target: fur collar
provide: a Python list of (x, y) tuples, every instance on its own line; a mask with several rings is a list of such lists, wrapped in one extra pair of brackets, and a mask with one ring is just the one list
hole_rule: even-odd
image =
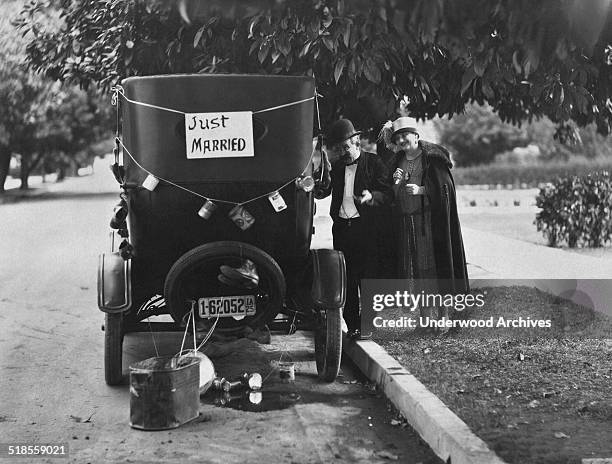
[(452, 169), (453, 164), (450, 158), (450, 154), (447, 149), (440, 145), (434, 143), (423, 141), (419, 141), (420, 146), (429, 161), (442, 163)]
[[(419, 140), (419, 146), (421, 147), (424, 158), (427, 163), (432, 163), (430, 162), (441, 164), (448, 167), (449, 169), (453, 167), (453, 164), (450, 158), (450, 154), (447, 149), (440, 145), (433, 143)], [(404, 155), (403, 151), (395, 153), (394, 165), (397, 166)]]

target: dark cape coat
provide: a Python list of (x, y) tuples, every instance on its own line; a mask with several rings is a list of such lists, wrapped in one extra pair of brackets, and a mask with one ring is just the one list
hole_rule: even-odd
[[(423, 141), (418, 141), (423, 154), (423, 173), (421, 185), (425, 186), (425, 191), (430, 203), (431, 213), (431, 223), (436, 269), (441, 291), (445, 293), (469, 293), (469, 284), (465, 254), (457, 208), (455, 184), (451, 173), (452, 163), (449, 152), (443, 146)], [(399, 152), (395, 156), (390, 169), (392, 175), (405, 153)]]

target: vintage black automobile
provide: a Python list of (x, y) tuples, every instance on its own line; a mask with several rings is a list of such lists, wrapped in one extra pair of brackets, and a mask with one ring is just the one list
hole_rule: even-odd
[[(122, 382), (122, 346), (125, 333), (154, 330), (182, 331), (193, 307), (199, 330), (210, 330), (239, 335), (277, 323), (279, 319), (305, 321), (315, 330), (315, 357), (320, 378), (331, 383), (337, 376), (341, 357), (341, 312), (344, 304), (346, 282), (344, 256), (333, 250), (310, 250), (314, 212), (312, 155), (315, 81), (307, 77), (239, 75), (170, 75), (126, 78), (118, 89), (118, 124), (121, 128), (113, 170), (122, 190), (111, 220), (113, 243), (110, 251), (100, 256), (98, 276), (98, 306), (105, 314), (105, 379), (110, 386)], [(142, 320), (158, 314), (170, 314), (174, 322), (147, 323)], [(253, 136), (249, 154), (249, 132)]]

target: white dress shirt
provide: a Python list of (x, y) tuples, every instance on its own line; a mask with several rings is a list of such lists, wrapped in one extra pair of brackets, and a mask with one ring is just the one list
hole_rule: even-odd
[(360, 217), (354, 201), (354, 183), (357, 164), (354, 164), (345, 166), (344, 192), (342, 204), (339, 213), (340, 218), (349, 219)]

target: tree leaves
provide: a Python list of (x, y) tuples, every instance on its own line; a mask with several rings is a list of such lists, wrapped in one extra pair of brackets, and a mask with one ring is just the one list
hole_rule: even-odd
[(308, 54), (308, 53), (312, 44), (312, 42), (310, 41), (306, 41), (300, 50), (300, 51), (298, 55), (301, 58)]
[(350, 21), (346, 21), (344, 24), (343, 30), (342, 31), (343, 41), (346, 48), (350, 48), (350, 43), (351, 27), (352, 23)]
[(310, 22), (307, 29), (307, 33), (309, 40), (313, 40), (318, 37), (321, 24), (320, 20), (317, 18), (313, 18)]
[(348, 67), (348, 72), (349, 78), (352, 82), (356, 80), (356, 75), (357, 69), (356, 60), (354, 57), (350, 59)]
[(291, 50), (290, 40), (288, 35), (284, 32), (280, 34), (279, 35), (276, 42), (275, 43), (280, 53), (281, 53), (285, 56), (288, 56)]
[(376, 84), (380, 83), (381, 79), (381, 74), (380, 70), (372, 58), (367, 58), (365, 61), (365, 66), (363, 70), (365, 77), (370, 81)]
[[(160, 74), (172, 72), (250, 72), (276, 74), (315, 74), (318, 88), (329, 97), (329, 117), (333, 118), (345, 107), (358, 107), (357, 95), (371, 94), (386, 101), (409, 96), (411, 113), (419, 116), (450, 115), (460, 111), (469, 100), (488, 101), (504, 120), (515, 122), (545, 115), (556, 121), (573, 119), (582, 125), (595, 120), (603, 133), (610, 130), (612, 115), (606, 105), (612, 93), (605, 83), (607, 56), (597, 45), (593, 56), (605, 56), (597, 61), (586, 55), (567, 32), (568, 18), (558, 9), (557, 0), (543, 0), (526, 10), (521, 3), (503, 2), (421, 0), (394, 3), (393, 10), (384, 1), (372, 5), (341, 0), (329, 3), (298, 0), (255, 3), (243, 17), (234, 0), (230, 0), (223, 16), (209, 8), (201, 9), (199, 16), (186, 25), (174, 9), (174, 2), (132, 2), (128, 0), (75, 0), (56, 3), (65, 23), (61, 31), (49, 34), (35, 7), (25, 6), (21, 26), (32, 39), (28, 47), (28, 61), (32, 70), (41, 71), (52, 77), (85, 85), (95, 83), (105, 90), (126, 76)], [(363, 126), (377, 123), (366, 113), (363, 123), (355, 122)], [(182, 0), (185, 5), (198, 0)]]
[(258, 55), (258, 59), (260, 63), (263, 63), (267, 57), (271, 47), (271, 42), (267, 39), (263, 41), (262, 42), (259, 48)]
[(196, 48), (199, 44), (203, 34), (205, 31), (206, 29), (203, 25), (197, 32), (194, 37), (193, 43), (193, 47)]
[(255, 40), (251, 45), (249, 49), (249, 55), (252, 55), (254, 51), (260, 47), (261, 43), (261, 41), (259, 40)]
[(482, 91), (487, 98), (489, 100), (493, 100), (495, 96), (495, 94), (491, 86), (488, 81), (484, 80), (483, 79), (482, 86)]
[(469, 67), (464, 73), (462, 77), (461, 84), (461, 95), (465, 94), (472, 84), (473, 80), (477, 77), (477, 73), (475, 71), (473, 67)]
[(491, 55), (492, 54), (486, 53), (482, 53), (474, 59), (474, 63), (473, 65), (474, 71), (477, 76), (482, 77), (484, 74), (488, 65)]
[(250, 39), (254, 38), (254, 29), (257, 24), (261, 18), (263, 16), (259, 15), (256, 15), (248, 21), (248, 38)]
[(334, 80), (337, 85), (338, 83), (340, 78), (342, 74), (342, 72), (345, 66), (346, 62), (345, 58), (343, 57), (336, 62), (334, 69)]
[(325, 37), (321, 37), (321, 40), (324, 45), (330, 52), (335, 53), (336, 49), (336, 44), (330, 37), (324, 36)]

